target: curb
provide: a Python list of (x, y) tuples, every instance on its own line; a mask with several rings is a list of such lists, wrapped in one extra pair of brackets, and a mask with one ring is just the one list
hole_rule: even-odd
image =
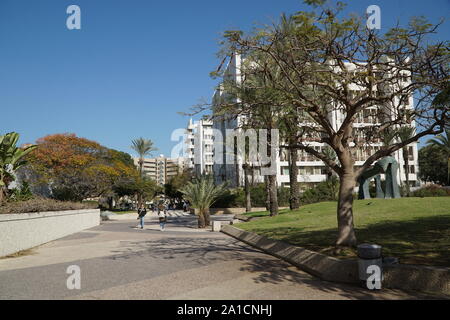
[[(358, 263), (356, 259), (350, 260), (342, 260), (276, 240), (273, 240), (257, 234), (240, 229), (230, 225), (223, 225), (220, 231), (228, 235), (276, 257), (286, 261), (306, 272), (326, 281), (354, 284), (360, 284), (358, 272)], [(383, 288), (399, 289), (409, 291), (416, 291), (441, 295), (450, 296), (450, 268), (425, 266), (407, 265), (397, 264), (399, 265), (383, 265)]]
[(313, 275), (318, 277), (323, 280), (329, 281), (355, 284), (359, 283), (358, 274), (358, 265), (356, 260), (341, 260), (322, 254), (299, 247), (293, 246), (281, 241), (273, 240), (267, 238), (256, 234), (239, 229), (230, 225), (223, 225), (220, 231), (261, 250), (286, 261)]
[(242, 214), (236, 214), (235, 213), (234, 218), (242, 221), (247, 222), (253, 219), (255, 217), (249, 217)]

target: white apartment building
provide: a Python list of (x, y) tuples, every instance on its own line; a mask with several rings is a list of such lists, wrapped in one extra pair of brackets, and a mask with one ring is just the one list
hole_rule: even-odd
[(213, 122), (205, 119), (194, 121), (190, 118), (186, 131), (185, 146), (186, 167), (191, 169), (198, 174), (213, 174), (213, 147), (214, 143), (213, 138)]
[[(298, 150), (299, 155), (297, 164), (299, 168), (298, 182), (300, 183), (300, 189), (305, 189), (310, 186), (326, 180), (326, 168), (324, 163), (320, 160), (302, 150)], [(216, 182), (220, 183), (227, 180), (232, 186), (243, 186), (244, 180), (244, 173), (242, 167), (242, 163), (227, 163), (225, 154), (222, 161), (214, 164), (213, 169)], [(277, 174), (277, 184), (280, 186), (289, 186), (290, 181), (289, 176), (289, 170), (286, 150), (277, 150), (276, 164)], [(411, 186), (418, 186), (418, 152), (417, 143), (408, 144), (409, 170), (409, 179)], [(233, 119), (215, 119), (213, 125), (214, 130), (225, 137), (227, 129), (237, 129), (244, 119), (242, 116)], [(234, 56), (229, 63), (225, 72), (225, 77), (229, 77), (238, 83), (240, 82), (240, 76), (239, 72), (241, 64), (241, 60), (240, 56)], [(355, 128), (360, 127), (369, 126), (373, 124), (375, 120), (375, 113), (376, 107), (365, 110), (359, 115), (354, 125)], [(364, 149), (358, 150), (356, 156), (357, 160), (354, 166), (361, 166), (369, 155), (373, 154), (374, 150), (379, 149), (382, 145), (381, 141), (378, 143), (371, 143)], [(400, 184), (404, 184), (406, 180), (403, 156), (401, 149), (392, 155), (399, 164), (399, 170), (397, 178)], [(338, 111), (333, 111), (329, 116), (335, 130), (339, 127), (343, 118), (343, 114)], [(226, 93), (220, 87), (215, 93), (213, 97), (213, 105), (226, 98)], [(260, 175), (257, 168), (252, 177), (254, 182), (264, 182), (264, 177)], [(321, 151), (325, 144), (316, 142), (310, 142), (310, 145), (314, 147), (317, 151)], [(403, 104), (406, 109), (413, 109), (413, 98), (409, 96), (409, 99)], [(215, 149), (222, 148), (219, 153), (224, 154), (225, 145), (215, 144)], [(415, 126), (415, 122), (410, 125)]]
[[(185, 158), (166, 158), (163, 154), (158, 157), (154, 158), (144, 158), (143, 173), (159, 184), (157, 185), (163, 185), (169, 181), (171, 177), (172, 177), (183, 171), (185, 164)], [(136, 166), (139, 167), (139, 158), (135, 157), (133, 159)]]

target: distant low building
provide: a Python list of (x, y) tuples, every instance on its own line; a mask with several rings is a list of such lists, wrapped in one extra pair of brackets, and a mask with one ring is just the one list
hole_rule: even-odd
[[(158, 157), (152, 158), (144, 158), (143, 173), (158, 183), (158, 185), (163, 185), (167, 183), (170, 179), (172, 177), (183, 171), (185, 167), (185, 158), (165, 158), (163, 154)], [(139, 166), (139, 158), (133, 158), (134, 162), (137, 167)]]

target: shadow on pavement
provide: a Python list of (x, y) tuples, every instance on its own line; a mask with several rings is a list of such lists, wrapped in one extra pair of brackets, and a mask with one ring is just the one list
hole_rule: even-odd
[(239, 270), (254, 274), (253, 282), (275, 284), (286, 283), (301, 284), (326, 293), (331, 293), (353, 299), (412, 299), (417, 298), (424, 299), (433, 297), (416, 294), (408, 295), (403, 292), (389, 290), (387, 296), (384, 291), (378, 292), (365, 290), (356, 286), (327, 282), (311, 276), (301, 271), (288, 263), (268, 255), (263, 255), (260, 251), (247, 246), (236, 240), (227, 238), (212, 239), (208, 238), (191, 238), (179, 237), (177, 238), (166, 238), (148, 241), (123, 242), (123, 247), (113, 252), (115, 255), (105, 258), (114, 260), (127, 259), (133, 259), (137, 257), (149, 257), (157, 259), (167, 259), (177, 261), (188, 261), (203, 266), (225, 261), (240, 261), (244, 266)]

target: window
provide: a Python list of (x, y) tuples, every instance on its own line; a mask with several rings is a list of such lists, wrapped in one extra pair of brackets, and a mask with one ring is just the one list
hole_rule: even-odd
[(408, 160), (413, 161), (414, 159), (414, 155), (413, 148), (414, 147), (410, 146), (408, 148)]

